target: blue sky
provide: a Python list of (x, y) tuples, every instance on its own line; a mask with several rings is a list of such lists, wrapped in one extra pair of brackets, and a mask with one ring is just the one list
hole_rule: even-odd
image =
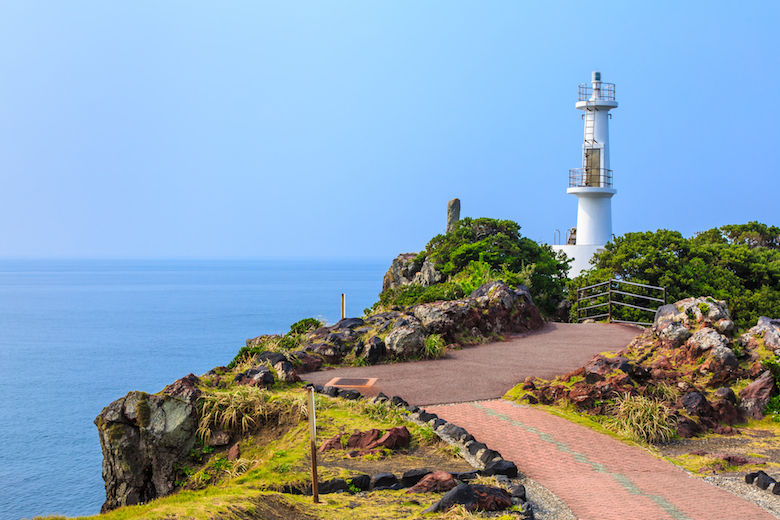
[(554, 232), (576, 225), (576, 198), (566, 194), (568, 169), (581, 166), (582, 121), (575, 107), (578, 84), (589, 81), (591, 70), (602, 70), (604, 81), (615, 83), (619, 105), (610, 124), (611, 161), (614, 172), (613, 233), (668, 228), (688, 234), (722, 225), (753, 220), (779, 225), (774, 191), (780, 133), (775, 112), (780, 80), (780, 3), (774, 1), (724, 2), (462, 2), (337, 1), (295, 2), (43, 2), (0, 2), (0, 257), (186, 258), (191, 257), (357, 257), (390, 259), (400, 252), (421, 250), (432, 236), (444, 230), (447, 200), (460, 197), (463, 216), (513, 219), (534, 240), (552, 242)]

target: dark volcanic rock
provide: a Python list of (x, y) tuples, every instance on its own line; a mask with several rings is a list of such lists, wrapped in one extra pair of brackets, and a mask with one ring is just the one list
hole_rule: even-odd
[(471, 512), (476, 511), (498, 511), (506, 509), (512, 506), (511, 498), (507, 492), (500, 488), (490, 486), (478, 485), (460, 484), (443, 496), (441, 500), (424, 511), (424, 513), (439, 511), (443, 512), (458, 504), (464, 505), (465, 509)]
[(100, 511), (106, 512), (121, 506), (143, 503), (169, 494), (175, 490), (179, 464), (186, 459), (195, 445), (198, 419), (195, 400), (187, 382), (169, 386), (169, 391), (186, 398), (180, 399), (168, 394), (150, 395), (140, 392), (131, 392), (102, 410), (95, 420), (103, 454), (103, 474), (106, 491), (106, 501)]
[(371, 480), (371, 477), (368, 475), (362, 474), (349, 478), (349, 484), (354, 487), (361, 491), (365, 491), (369, 489)]
[(405, 472), (400, 480), (401, 484), (408, 488), (413, 486), (419, 482), (423, 477), (432, 473), (430, 469), (413, 469)]
[(516, 466), (513, 462), (505, 460), (495, 460), (488, 463), (485, 468), (484, 473), (486, 476), (499, 475), (504, 475), (510, 478), (516, 478), (518, 474), (518, 470)]
[(697, 392), (689, 392), (682, 398), (681, 403), (689, 414), (701, 416), (708, 416), (713, 412), (710, 404), (705, 397), (705, 396)]
[(764, 472), (763, 471), (759, 471), (757, 476), (755, 480), (755, 483), (760, 489), (765, 490), (770, 486), (775, 484), (776, 480), (771, 477)]
[(372, 476), (370, 485), (369, 489), (386, 488), (394, 485), (399, 483), (397, 477), (393, 473), (383, 472)]

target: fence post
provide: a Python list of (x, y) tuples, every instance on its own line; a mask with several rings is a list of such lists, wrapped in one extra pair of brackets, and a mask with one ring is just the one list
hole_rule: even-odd
[(612, 319), (612, 279), (610, 279), (608, 283), (608, 323), (611, 323)]
[(668, 304), (667, 303), (667, 290), (666, 286), (663, 287), (663, 291), (664, 305)]
[(580, 297), (581, 289), (579, 286), (577, 289), (577, 298), (576, 305), (577, 307), (576, 311), (576, 315), (577, 323), (579, 323), (580, 319)]

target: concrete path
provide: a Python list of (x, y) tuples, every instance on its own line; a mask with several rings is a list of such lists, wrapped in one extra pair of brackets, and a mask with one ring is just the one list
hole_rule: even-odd
[(673, 465), (655, 457), (640, 449), (628, 446), (614, 439), (540, 410), (500, 400), (429, 407), (425, 409), (441, 418), (463, 427), (479, 441), (498, 451), (505, 459), (513, 461), (524, 474), (546, 487), (567, 504), (579, 520), (731, 520), (735, 519), (774, 520), (773, 516), (757, 506), (726, 491), (713, 486)]
[(499, 398), (515, 385), (530, 376), (548, 379), (573, 370), (583, 365), (596, 353), (622, 349), (639, 333), (639, 329), (630, 325), (610, 324), (575, 324), (547, 323), (542, 330), (526, 336), (513, 337), (506, 341), (451, 351), (443, 359), (350, 368), (342, 368), (303, 375), (308, 382), (324, 385), (336, 378), (365, 379), (377, 378), (371, 387), (356, 387), (362, 394), (370, 396), (382, 392), (389, 396), (400, 396), (411, 404), (420, 406), (434, 404), (474, 401)]

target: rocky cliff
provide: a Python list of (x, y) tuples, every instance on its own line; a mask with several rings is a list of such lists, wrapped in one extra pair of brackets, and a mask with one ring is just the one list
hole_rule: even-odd
[(158, 395), (149, 395), (143, 392), (131, 392), (104, 408), (94, 421), (98, 429), (103, 457), (103, 476), (106, 488), (106, 500), (100, 512), (105, 512), (121, 506), (138, 504), (170, 494), (175, 488), (177, 466), (189, 453), (195, 445), (198, 417), (196, 403), (199, 392), (195, 386), (198, 378), (191, 374), (169, 386)]
[[(319, 328), (297, 337), (294, 349), (270, 352), (270, 348), (280, 349), (283, 342), (279, 336), (262, 336), (247, 340), (246, 354), (241, 364), (234, 369), (219, 367), (208, 373), (209, 384), (219, 388), (268, 387), (277, 381), (296, 382), (299, 374), (319, 369), (324, 363), (337, 364), (347, 359), (367, 364), (425, 356), (426, 338), (437, 333), (445, 342), (463, 345), (482, 342), (500, 335), (528, 332), (542, 328), (544, 321), (525, 288), (513, 289), (502, 282), (491, 282), (480, 287), (467, 297), (460, 300), (430, 303), (378, 313), (364, 318), (347, 318), (331, 326)], [(185, 477), (182, 470), (195, 446), (200, 419), (198, 405), (202, 388), (204, 392), (212, 390), (191, 373), (154, 395), (133, 391), (105, 407), (96, 420), (103, 455), (103, 474), (106, 490), (106, 501), (102, 508), (104, 512), (122, 506), (142, 503), (175, 492)], [(211, 444), (224, 445), (237, 439), (239, 431), (221, 431), (211, 437)]]

